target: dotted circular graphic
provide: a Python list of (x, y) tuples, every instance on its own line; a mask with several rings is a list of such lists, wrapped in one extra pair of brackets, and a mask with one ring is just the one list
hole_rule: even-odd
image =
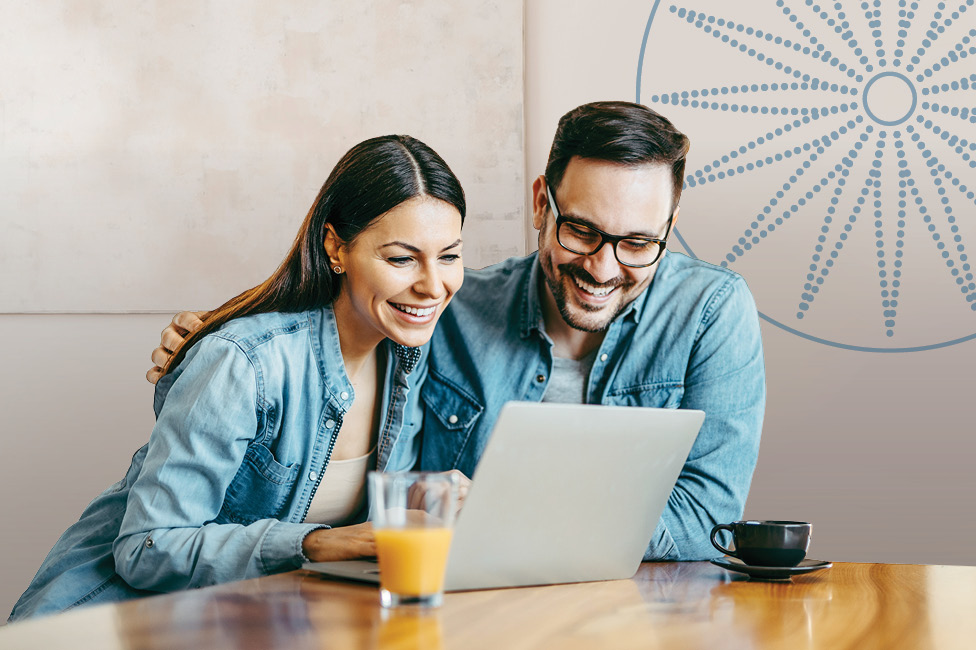
[(976, 74), (968, 73), (976, 53), (976, 0), (954, 2), (773, 0), (750, 3), (707, 0), (655, 1), (648, 18), (638, 61), (636, 100), (664, 113), (693, 139), (675, 237), (688, 254), (736, 270), (748, 280), (763, 319), (793, 334), (823, 344), (859, 351), (906, 352), (945, 347), (976, 338), (976, 277), (968, 256), (976, 233)]
[[(910, 79), (900, 72), (889, 71), (879, 73), (870, 79), (865, 86), (863, 99), (865, 111), (872, 120), (884, 126), (895, 126), (901, 124), (907, 120), (914, 114), (917, 104), (917, 92)], [(896, 85), (901, 87), (904, 95), (906, 90), (911, 96), (911, 104), (904, 109), (905, 102), (894, 102), (894, 117), (883, 114), (893, 108), (881, 97), (876, 104), (871, 100), (872, 96), (878, 94), (879, 82), (883, 83), (890, 80), (894, 80)], [(871, 109), (872, 104), (875, 104), (875, 111)], [(871, 92), (874, 87), (875, 93)]]

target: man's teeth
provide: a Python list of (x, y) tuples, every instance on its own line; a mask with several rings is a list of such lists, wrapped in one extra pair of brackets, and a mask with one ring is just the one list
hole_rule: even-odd
[(398, 309), (406, 313), (420, 317), (424, 317), (433, 314), (436, 310), (436, 306), (421, 309), (394, 303), (394, 306)]
[(607, 287), (596, 287), (584, 283), (577, 278), (573, 278), (579, 288), (588, 293), (597, 297), (605, 296), (611, 292), (616, 288), (615, 286)]

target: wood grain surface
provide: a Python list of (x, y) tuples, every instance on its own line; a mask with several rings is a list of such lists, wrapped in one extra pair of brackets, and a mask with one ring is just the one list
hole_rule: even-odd
[(973, 648), (976, 641), (976, 567), (836, 563), (832, 569), (797, 577), (790, 583), (756, 582), (707, 563), (646, 563), (631, 580), (447, 594), (443, 608), (429, 613), (380, 610), (376, 587), (336, 582), (302, 571), (120, 604), (83, 609), (0, 629), (0, 648), (286, 648), (505, 649), (518, 650), (596, 648), (603, 649), (706, 647), (725, 650), (739, 648), (913, 648)]

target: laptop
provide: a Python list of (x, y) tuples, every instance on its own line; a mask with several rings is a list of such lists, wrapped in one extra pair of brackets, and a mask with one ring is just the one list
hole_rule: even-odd
[[(447, 568), (445, 590), (454, 591), (631, 578), (635, 574), (704, 418), (703, 411), (614, 406), (511, 402), (504, 406), (472, 479), (472, 485), (456, 524)], [(375, 560), (305, 563), (305, 569), (338, 578), (379, 583), (379, 570)]]

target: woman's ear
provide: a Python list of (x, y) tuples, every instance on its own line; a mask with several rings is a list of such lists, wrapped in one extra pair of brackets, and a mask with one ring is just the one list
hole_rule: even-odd
[(324, 248), (328, 256), (331, 267), (342, 266), (342, 256), (345, 245), (335, 232), (334, 227), (330, 224), (326, 224), (326, 230), (325, 235)]

